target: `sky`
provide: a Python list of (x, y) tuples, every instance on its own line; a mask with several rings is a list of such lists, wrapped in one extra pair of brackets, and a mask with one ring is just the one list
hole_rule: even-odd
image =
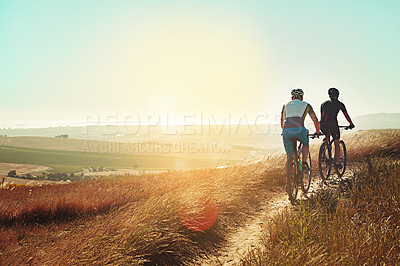
[(245, 118), (249, 123), (277, 122), (283, 104), (290, 100), (290, 90), (301, 87), (305, 92), (304, 100), (308, 102), (317, 110), (322, 102), (327, 99), (327, 89), (337, 87), (351, 117), (381, 112), (400, 113), (400, 74), (400, 0), (342, 0), (334, 1), (320, 0), (286, 1), (252, 0), (243, 1), (227, 0), (211, 0), (193, 1), (187, 0), (105, 1), (99, 0), (45, 1), (0, 0), (0, 127), (26, 127), (44, 125), (73, 124), (98, 121), (140, 123), (197, 123), (235, 121)]

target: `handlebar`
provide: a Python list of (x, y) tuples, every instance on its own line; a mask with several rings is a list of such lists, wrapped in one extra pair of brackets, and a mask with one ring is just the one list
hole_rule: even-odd
[(339, 128), (344, 128), (346, 130), (350, 130), (354, 128), (356, 126), (352, 125), (347, 125), (349, 126), (339, 126)]
[(322, 133), (315, 133), (311, 134), (308, 134), (309, 137), (313, 139), (318, 138), (320, 137), (318, 136), (324, 136), (324, 134)]
[[(311, 134), (308, 134), (309, 137), (313, 139), (318, 138), (320, 137), (318, 136), (324, 136), (324, 134), (322, 133), (315, 133)], [(352, 125), (347, 125), (349, 126), (337, 126), (340, 128), (344, 128), (346, 130), (350, 130), (354, 128), (356, 126)]]

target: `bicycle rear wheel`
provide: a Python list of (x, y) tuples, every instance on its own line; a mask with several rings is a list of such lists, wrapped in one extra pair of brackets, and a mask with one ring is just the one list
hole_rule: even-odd
[(310, 187), (311, 183), (311, 175), (312, 177), (311, 169), (312, 165), (311, 164), (311, 157), (310, 152), (306, 161), (309, 167), (309, 169), (306, 169), (302, 168), (301, 177), (302, 177), (301, 182), (301, 186), (303, 193), (307, 193)]
[(342, 166), (342, 168), (340, 169), (337, 167), (335, 167), (336, 172), (338, 176), (338, 177), (342, 177), (345, 172), (346, 168), (347, 160), (347, 155), (345, 143), (344, 143), (342, 139), (339, 143), (340, 151), (340, 155), (339, 162)]
[(321, 145), (319, 152), (319, 157), (318, 161), (319, 165), (319, 169), (320, 175), (323, 181), (324, 181), (329, 177), (331, 170), (331, 165), (330, 161), (331, 155), (331, 148), (329, 144), (324, 141)]
[(296, 200), (298, 189), (297, 175), (298, 171), (298, 166), (297, 157), (295, 152), (291, 152), (288, 157), (287, 159), (286, 166), (286, 170), (287, 188), (287, 192), (290, 200), (292, 204), (294, 204)]

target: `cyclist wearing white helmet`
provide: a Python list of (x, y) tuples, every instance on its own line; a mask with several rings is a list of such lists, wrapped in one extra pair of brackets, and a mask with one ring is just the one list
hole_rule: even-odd
[(321, 120), (320, 122), (321, 126), (321, 130), (326, 136), (326, 140), (329, 140), (329, 136), (331, 135), (334, 141), (335, 147), (335, 160), (340, 169), (342, 167), (339, 163), (340, 155), (340, 148), (339, 144), (340, 140), (340, 133), (337, 118), (337, 116), (340, 110), (342, 111), (346, 119), (350, 123), (349, 128), (351, 129), (355, 127), (350, 117), (347, 112), (346, 108), (344, 104), (338, 100), (339, 90), (335, 88), (331, 88), (328, 90), (328, 94), (331, 100), (324, 101), (321, 106)]
[[(302, 89), (293, 89), (291, 93), (293, 100), (284, 105), (281, 113), (281, 124), (283, 140), (285, 149), (287, 156), (293, 151), (293, 145), (289, 138), (296, 137), (303, 145), (302, 154), (303, 158), (307, 158), (309, 151), (309, 139), (308, 135), (309, 131), (304, 127), (304, 119), (308, 113), (313, 122), (316, 130), (316, 134), (320, 134), (320, 125), (313, 109), (311, 105), (303, 100), (304, 93)], [(306, 162), (302, 162), (304, 167), (309, 168)]]

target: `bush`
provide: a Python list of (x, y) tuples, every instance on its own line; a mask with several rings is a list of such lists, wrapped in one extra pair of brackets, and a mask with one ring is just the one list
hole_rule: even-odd
[(16, 177), (17, 175), (16, 170), (13, 170), (9, 172), (7, 176), (10, 177)]

